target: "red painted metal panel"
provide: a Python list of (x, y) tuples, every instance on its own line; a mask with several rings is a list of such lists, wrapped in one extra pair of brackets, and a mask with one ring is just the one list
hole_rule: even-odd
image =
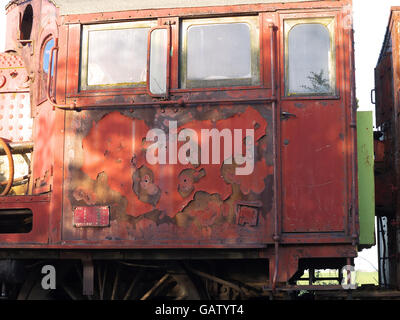
[(299, 101), (284, 103), (282, 109), (297, 115), (296, 117), (282, 122), (282, 168), (283, 190), (283, 231), (288, 232), (320, 232), (345, 231), (345, 224), (347, 216), (346, 189), (346, 149), (344, 124), (341, 120), (344, 116), (344, 111), (340, 101), (319, 102)]
[[(352, 72), (343, 72), (351, 69), (351, 55), (346, 55), (346, 50), (351, 50), (351, 33), (347, 32), (345, 24), (347, 20), (342, 18), (339, 12), (332, 11), (315, 14), (311, 12), (281, 15), (281, 25), (285, 19), (302, 18), (335, 17), (336, 25), (335, 38), (331, 40), (336, 44), (336, 94), (329, 97), (283, 97), (280, 106), (280, 111), (295, 115), (281, 121), (280, 137), (282, 186), (281, 215), (283, 233), (318, 233), (333, 232), (341, 232), (347, 234), (351, 228), (351, 233), (356, 234), (355, 226), (349, 224), (349, 211), (356, 208), (356, 201), (354, 197), (356, 189), (352, 182), (356, 178), (354, 162), (355, 140), (354, 130), (355, 126), (352, 122), (353, 106), (352, 95)], [(285, 61), (284, 57), (280, 63), (281, 95), (285, 96)], [(284, 34), (280, 33), (280, 44), (283, 51), (285, 47)]]
[(34, 120), (34, 128), (33, 132), (34, 140), (34, 149), (32, 165), (33, 179), (33, 194), (39, 194), (51, 191), (53, 172), (54, 140), (55, 135), (54, 128), (54, 112), (51, 112), (52, 106), (44, 102), (38, 109), (38, 111)]
[[(205, 106), (178, 111), (150, 108), (134, 111), (85, 111), (67, 114), (67, 124), (65, 162), (68, 168), (64, 195), (63, 240), (79, 239), (100, 241), (110, 238), (136, 241), (131, 245), (138, 246), (138, 240), (145, 240), (141, 245), (150, 246), (164, 241), (172, 247), (180, 246), (182, 242), (198, 241), (199, 246), (214, 243), (252, 245), (271, 242), (270, 227), (272, 223), (273, 184), (272, 131), (271, 106), (259, 104), (259, 106), (211, 107)], [(255, 153), (254, 170), (248, 175), (235, 175), (236, 166), (224, 163), (224, 143), (220, 144), (220, 157), (217, 164), (203, 164), (195, 165), (178, 163), (150, 164), (145, 156), (151, 143), (145, 140), (150, 129), (161, 128), (167, 133), (166, 140), (172, 139), (173, 131), (169, 121), (177, 121), (176, 135), (184, 129), (192, 129), (200, 138), (202, 129), (231, 130), (254, 130)], [(111, 205), (111, 229), (93, 230), (85, 235), (72, 227), (72, 208), (79, 205)], [(255, 208), (254, 217), (247, 221), (243, 221), (235, 216)], [(178, 152), (184, 143), (180, 142), (176, 145)], [(171, 143), (167, 148), (167, 155), (173, 147)], [(255, 201), (261, 203), (254, 206)]]
[[(400, 221), (399, 203), (400, 199), (399, 194), (400, 177), (399, 172), (400, 162), (399, 153), (400, 145), (399, 141), (400, 131), (398, 120), (400, 101), (400, 65), (399, 61), (400, 53), (399, 31), (398, 26), (400, 22), (400, 7), (392, 7), (391, 13), (385, 39), (375, 72), (376, 106), (376, 124), (382, 135), (379, 140), (375, 144), (375, 152), (377, 156), (375, 160), (376, 189), (375, 193), (376, 201), (376, 211), (378, 216), (386, 216), (389, 223), (386, 231), (387, 241), (386, 240), (387, 248), (386, 253), (382, 252), (380, 254), (382, 259), (388, 258), (386, 267), (389, 277), (385, 282), (390, 286), (400, 288), (400, 274), (399, 262), (397, 258), (399, 250), (399, 234), (398, 221)], [(381, 243), (381, 248), (383, 243), (382, 239), (378, 239)]]

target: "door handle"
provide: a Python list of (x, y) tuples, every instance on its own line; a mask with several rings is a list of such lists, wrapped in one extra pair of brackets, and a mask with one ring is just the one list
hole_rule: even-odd
[(281, 121), (289, 120), (291, 118), (297, 118), (297, 115), (295, 114), (284, 111), (282, 111), (281, 114)]

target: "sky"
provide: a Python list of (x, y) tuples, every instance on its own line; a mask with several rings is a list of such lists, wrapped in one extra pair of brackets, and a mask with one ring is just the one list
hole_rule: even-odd
[[(370, 100), (370, 93), (374, 86), (374, 71), (383, 41), (389, 17), (391, 6), (400, 6), (400, 0), (353, 0), (353, 10), (355, 37), (355, 52), (357, 97), (359, 101), (360, 110), (373, 110), (374, 108)], [(377, 269), (377, 251), (375, 246), (373, 249), (365, 250), (361, 252), (356, 260), (356, 269), (360, 270), (373, 271)], [(4, 7), (10, 0), (0, 0), (0, 52), (4, 51), (5, 23), (5, 12)]]
[(370, 95), (371, 91), (374, 87), (374, 72), (383, 42), (389, 18), (391, 6), (400, 6), (400, 0), (353, 0), (353, 15), (355, 35), (355, 52), (356, 74), (357, 97), (359, 100), (359, 110), (373, 110), (374, 106), (371, 103)]

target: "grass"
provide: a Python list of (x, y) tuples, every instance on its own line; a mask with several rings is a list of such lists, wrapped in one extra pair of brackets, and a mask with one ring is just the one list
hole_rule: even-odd
[[(372, 272), (356, 271), (355, 277), (355, 281), (358, 286), (369, 284), (370, 285), (378, 285), (378, 272)], [(326, 277), (333, 278), (338, 278), (338, 271), (334, 270), (316, 270), (315, 274), (317, 278), (319, 277), (328, 278)], [(325, 280), (314, 283), (316, 285), (338, 285), (338, 280)], [(299, 285), (309, 285), (308, 280), (300, 280), (296, 283)], [(308, 278), (308, 271), (305, 272), (302, 278)]]
[(356, 271), (356, 283), (360, 286), (364, 284), (371, 284), (378, 285), (378, 279), (379, 279), (377, 271), (373, 272), (368, 272)]

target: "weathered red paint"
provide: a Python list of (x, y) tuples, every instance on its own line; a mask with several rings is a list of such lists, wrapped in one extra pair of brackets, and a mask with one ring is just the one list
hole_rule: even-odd
[[(220, 248), (260, 249), (260, 258), (270, 259), (270, 280), (286, 282), (297, 270), (299, 258), (351, 258), (356, 256), (357, 232), (355, 146), (352, 30), (349, 26), (349, 0), (296, 3), (150, 10), (61, 16), (51, 2), (35, 0), (31, 2), (36, 15), (32, 31), (36, 47), (18, 46), (15, 35), (9, 35), (8, 46), (14, 47), (25, 62), (27, 72), (38, 76), (42, 43), (50, 36), (58, 39), (59, 48), (57, 58), (56, 101), (61, 107), (56, 109), (50, 101), (39, 101), (37, 81), (30, 85), (34, 123), (33, 140), (35, 144), (32, 193), (40, 196), (21, 196), (34, 213), (33, 233), (20, 236), (0, 235), (0, 247), (61, 249)], [(135, 19), (157, 19), (159, 27), (170, 23), (172, 49), (169, 100), (161, 101), (148, 96), (146, 87), (79, 92), (81, 24), (130, 20)], [(260, 14), (260, 86), (251, 87), (179, 89), (179, 19), (187, 17), (222, 16), (235, 13)], [(284, 61), (283, 20), (289, 18), (332, 16), (336, 18), (337, 97), (284, 98)], [(255, 158), (253, 174), (241, 177), (234, 174), (235, 165), (220, 164), (192, 165), (150, 165), (145, 157), (149, 143), (144, 140), (149, 130), (159, 128), (168, 133), (168, 122), (177, 120), (178, 130), (193, 129), (199, 137), (202, 129), (254, 129)], [(110, 228), (75, 228), (73, 221), (74, 208), (84, 206), (110, 206)], [(10, 19), (23, 11), (27, 3), (13, 4), (8, 8)], [(296, 114), (296, 118), (280, 122), (281, 111)], [(0, 199), (0, 208), (18, 206), (11, 200)], [(16, 28), (15, 22), (9, 21), (11, 31)], [(41, 195), (50, 191), (51, 196)]]
[[(399, 151), (400, 143), (399, 145), (400, 128), (398, 124), (398, 111), (400, 100), (400, 66), (399, 61), (400, 53), (399, 30), (398, 26), (400, 22), (400, 7), (392, 7), (388, 25), (380, 56), (375, 71), (376, 109), (376, 126), (378, 130), (375, 143), (375, 184), (376, 210), (377, 216), (381, 217), (385, 216), (388, 220), (388, 226), (386, 231), (388, 249), (384, 258), (379, 261), (386, 261), (388, 264), (389, 279), (386, 279), (388, 285), (395, 287), (400, 288), (400, 279), (398, 255), (399, 249), (399, 244), (398, 221), (400, 220), (399, 203), (399, 193), (400, 177), (399, 170), (400, 166)], [(378, 243), (382, 244), (380, 238)]]
[[(267, 163), (268, 152), (272, 156), (266, 133), (271, 134), (268, 123), (254, 107), (242, 107), (243, 112), (237, 113), (232, 111), (232, 107), (221, 107), (221, 112), (205, 107), (176, 112), (158, 112), (154, 115), (152, 110), (129, 112), (113, 112), (97, 115), (98, 122), (91, 118), (91, 112), (83, 111), (71, 120), (71, 135), (67, 134), (67, 146), (70, 142), (67, 160), (72, 168), (80, 168), (80, 170), (68, 170), (66, 187), (70, 190), (64, 202), (66, 206), (82, 203), (89, 205), (98, 205), (107, 201), (116, 202), (112, 207), (114, 224), (118, 222), (118, 230), (130, 216), (141, 219), (134, 223), (128, 219), (126, 229), (133, 234), (117, 234), (120, 239), (154, 238), (153, 232), (159, 233), (158, 228), (167, 228), (166, 235), (168, 239), (191, 238), (203, 229), (207, 240), (224, 241), (219, 233), (214, 235), (214, 239), (210, 239), (210, 233), (215, 223), (228, 232), (230, 225), (236, 226), (235, 217), (237, 201), (251, 199), (265, 202), (269, 196), (272, 203), (272, 180), (267, 178), (273, 173), (272, 163)], [(146, 160), (146, 148), (152, 143), (144, 141), (150, 128), (166, 128), (169, 121), (175, 120), (179, 121), (177, 133), (186, 127), (194, 130), (200, 138), (202, 129), (217, 129), (234, 128), (240, 130), (256, 128), (254, 138), (258, 157), (255, 162), (253, 175), (247, 176), (238, 176), (234, 174), (235, 165), (223, 165), (224, 158), (218, 159), (221, 164), (195, 166), (178, 163), (173, 165), (151, 165)], [(195, 120), (203, 112), (210, 113), (210, 119), (202, 121)], [(65, 232), (76, 234), (65, 219)], [(264, 207), (261, 216), (270, 215), (271, 208)], [(110, 233), (119, 232), (104, 230), (104, 237)], [(152, 122), (146, 119), (147, 113), (153, 117)], [(266, 230), (261, 222), (257, 229)], [(179, 142), (177, 146), (179, 151), (184, 142)], [(156, 240), (162, 240), (162, 235), (158, 234)], [(230, 237), (237, 237), (234, 230)], [(223, 156), (223, 142), (220, 147)], [(264, 199), (259, 197), (264, 191)], [(139, 227), (139, 235), (134, 234)]]

